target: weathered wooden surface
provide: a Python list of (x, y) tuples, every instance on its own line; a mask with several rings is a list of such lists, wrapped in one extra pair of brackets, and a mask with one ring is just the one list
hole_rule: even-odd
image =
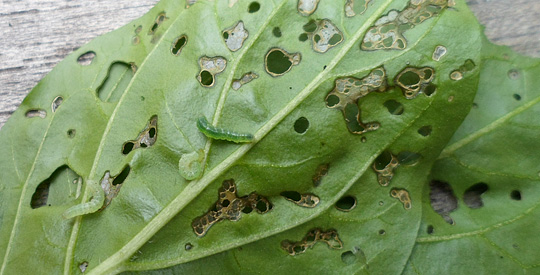
[[(60, 61), (68, 54), (97, 36), (115, 29), (142, 15), (152, 7), (159, 0), (100, 0), (96, 1), (78, 0), (3, 0), (0, 9), (0, 128), (19, 105), (28, 92)], [(486, 34), (496, 43), (510, 46), (519, 52), (533, 56), (540, 56), (540, 0), (467, 0), (479, 19), (486, 27)]]

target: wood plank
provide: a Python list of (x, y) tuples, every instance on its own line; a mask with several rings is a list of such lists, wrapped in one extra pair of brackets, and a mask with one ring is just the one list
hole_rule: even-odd
[[(141, 16), (151, 8), (159, 0), (117, 0), (113, 1), (101, 0), (96, 1), (76, 0), (69, 1), (61, 0), (3, 0), (0, 11), (0, 128), (9, 116), (20, 104), (28, 92), (60, 61), (68, 54), (88, 42), (95, 37), (118, 28)], [(540, 0), (468, 0), (472, 9), (486, 27), (486, 34), (496, 43), (510, 46), (519, 52), (533, 56), (540, 57)]]

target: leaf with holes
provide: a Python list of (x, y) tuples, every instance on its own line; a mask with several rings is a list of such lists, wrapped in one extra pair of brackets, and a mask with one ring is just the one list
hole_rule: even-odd
[[(434, 274), (439, 273), (495, 273), (500, 274), (525, 273), (535, 274), (540, 272), (540, 251), (536, 248), (540, 242), (537, 232), (540, 213), (540, 157), (536, 154), (540, 149), (540, 126), (538, 118), (540, 111), (540, 94), (537, 88), (540, 84), (540, 60), (517, 55), (510, 50), (487, 42), (483, 49), (483, 57), (479, 89), (471, 111), (435, 164), (431, 176), (432, 181), (424, 192), (424, 205), (422, 222), (413, 255), (407, 267), (408, 273)], [(439, 264), (428, 264), (434, 260)]]
[[(32, 273), (38, 265), (46, 273), (111, 273), (123, 271), (155, 269), (193, 261), (221, 252), (233, 256), (234, 248), (245, 245), (238, 259), (257, 262), (253, 253), (260, 250), (284, 260), (283, 269), (301, 261), (304, 269), (315, 268), (320, 257), (347, 263), (350, 270), (377, 266), (381, 272), (397, 272), (412, 250), (420, 220), (422, 181), (429, 168), (470, 108), (478, 82), (481, 41), (480, 28), (463, 1), (430, 0), (420, 1), (362, 1), (365, 8), (346, 13), (353, 1), (221, 1), (189, 1), (186, 7), (175, 1), (163, 0), (144, 17), (79, 49), (42, 80), (0, 132), (4, 145), (0, 150), (2, 205), (0, 240), (2, 263), (0, 273)], [(386, 265), (390, 257), (397, 265)]]

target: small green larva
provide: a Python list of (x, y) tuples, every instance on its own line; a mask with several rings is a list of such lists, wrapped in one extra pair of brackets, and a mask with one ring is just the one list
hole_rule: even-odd
[(63, 214), (64, 219), (70, 219), (79, 216), (96, 212), (103, 206), (105, 199), (105, 194), (98, 181), (87, 181), (89, 191), (92, 195), (90, 201), (73, 206), (66, 210)]
[(210, 124), (205, 117), (200, 117), (197, 122), (197, 126), (200, 131), (206, 136), (213, 139), (224, 140), (233, 142), (238, 143), (248, 143), (252, 142), (254, 138), (252, 134), (237, 133), (232, 131), (220, 128), (215, 127)]

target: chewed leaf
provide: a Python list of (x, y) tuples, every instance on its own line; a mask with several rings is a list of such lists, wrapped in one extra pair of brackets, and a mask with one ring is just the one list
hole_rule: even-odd
[[(184, 1), (162, 0), (147, 15), (78, 49), (63, 61), (31, 92), (0, 133), (0, 165), (3, 175), (0, 181), (1, 210), (0, 251), (4, 251), (0, 273), (31, 273), (41, 267), (46, 274), (80, 273), (101, 274), (164, 268), (190, 262), (200, 271), (211, 267), (202, 260), (217, 253), (233, 253), (242, 265), (229, 265), (233, 274), (260, 268), (246, 258), (269, 255), (280, 263), (275, 272), (290, 273), (298, 262), (305, 271), (332, 273), (334, 265), (321, 268), (317, 259), (336, 259), (351, 272), (367, 271), (380, 274), (395, 273), (404, 265), (414, 243), (421, 211), (421, 180), (472, 105), (479, 72), (481, 42), (478, 38), (480, 28), (462, 1), (452, 10), (446, 0), (376, 1), (347, 1), (355, 16), (347, 17), (344, 1), (279, 0), (275, 1)], [(43, 204), (47, 182), (53, 182), (58, 167), (69, 167), (80, 179), (80, 196), (70, 197), (57, 204)], [(433, 51), (443, 45), (447, 54), (438, 53), (434, 61)], [(390, 151), (390, 162), (377, 158)], [(459, 80), (450, 77), (455, 70), (462, 74)], [(460, 36), (446, 35), (448, 26)], [(526, 94), (520, 97), (513, 102), (527, 102)], [(376, 238), (377, 245), (371, 245), (366, 238)], [(39, 260), (48, 255), (46, 268)], [(396, 265), (387, 265), (389, 257)]]

